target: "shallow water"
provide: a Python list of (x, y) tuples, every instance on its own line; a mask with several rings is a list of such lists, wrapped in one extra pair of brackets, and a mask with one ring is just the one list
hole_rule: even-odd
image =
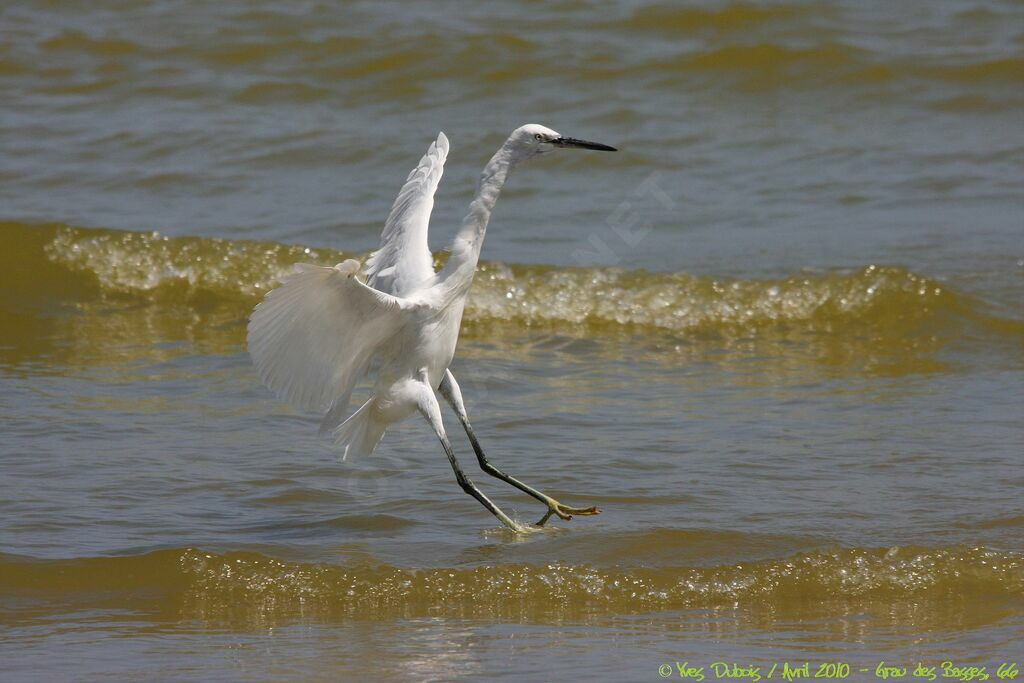
[[(658, 680), (662, 664), (849, 662), (855, 678), (872, 678), (877, 662), (984, 665), (1021, 660), (1024, 631), (1024, 191), (1024, 14), (1015, 2), (907, 3), (881, 9), (850, 2), (729, 5), (419, 4), (397, 11), (376, 5), (62, 2), (0, 8), (0, 78), (5, 94), (0, 127), (0, 597), (0, 679), (420, 680)], [(317, 416), (291, 412), (260, 386), (243, 347), (247, 312), (297, 260), (330, 264), (369, 252), (401, 181), (440, 128), (453, 142), (431, 232), (439, 263), (483, 163), (511, 128), (529, 120), (620, 147), (619, 154), (551, 154), (514, 175), (492, 221), (454, 366), (483, 446), (498, 465), (570, 504), (599, 505), (604, 513), (515, 538), (458, 488), (429, 428), (414, 419), (389, 432), (373, 458), (343, 463), (316, 434)], [(518, 520), (534, 521), (544, 510), (480, 472), (474, 479)], [(460, 434), (452, 441), (469, 469), (473, 454)]]

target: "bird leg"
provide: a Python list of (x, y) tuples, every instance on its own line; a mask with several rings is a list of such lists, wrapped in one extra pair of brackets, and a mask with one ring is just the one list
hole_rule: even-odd
[(464, 428), (475, 452), (480, 466), (483, 471), (515, 487), (548, 506), (548, 512), (537, 522), (536, 526), (543, 526), (553, 514), (564, 520), (570, 520), (575, 515), (587, 516), (600, 514), (598, 507), (577, 508), (569, 507), (509, 475), (503, 472), (488, 461), (469, 422), (462, 399), (461, 392), (450, 370), (446, 370), (445, 376), (438, 389), (453, 408)]
[(528, 532), (527, 529), (510, 518), (487, 497), (483, 492), (478, 489), (470, 478), (464, 473), (456, 459), (450, 444), (446, 436), (441, 436), (441, 442), (456, 476), (457, 481), (462, 489), (476, 499), (508, 528), (518, 533)]
[(503, 524), (514, 532), (521, 533), (529, 532), (529, 529), (511, 519), (486, 496), (461, 469), (444, 429), (439, 407), (433, 392), (427, 385), (423, 383), (418, 400), (418, 407), (420, 411), (431, 425), (442, 444), (460, 487), (468, 494), (477, 500)]
[(535, 526), (542, 526), (554, 515), (564, 520), (571, 520), (574, 515), (587, 516), (600, 514), (600, 510), (596, 507), (578, 508), (567, 506), (511, 476), (506, 474), (489, 462), (484, 453), (468, 420), (468, 419), (461, 420), (469, 438), (482, 470), (490, 475), (502, 480), (524, 492), (547, 505), (548, 510)]

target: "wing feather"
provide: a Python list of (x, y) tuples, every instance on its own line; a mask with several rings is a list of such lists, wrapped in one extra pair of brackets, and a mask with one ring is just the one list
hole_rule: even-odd
[(366, 264), (367, 284), (381, 291), (401, 296), (413, 291), (420, 284), (434, 275), (433, 261), (428, 244), (428, 226), (436, 190), (441, 178), (449, 148), (448, 139), (442, 131), (407, 179), (393, 205), (384, 227), (380, 248), (370, 256)]
[(373, 353), (405, 324), (417, 304), (367, 287), (355, 278), (358, 262), (349, 260), (332, 268), (299, 264), (296, 273), (284, 279), (282, 285), (268, 293), (254, 309), (249, 321), (247, 338), (250, 354), (263, 382), (283, 400), (301, 410), (344, 410), (354, 385), (363, 374)]

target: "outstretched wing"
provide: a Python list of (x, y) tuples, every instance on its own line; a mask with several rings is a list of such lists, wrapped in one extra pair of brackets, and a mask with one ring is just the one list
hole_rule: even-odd
[(299, 409), (323, 411), (333, 407), (339, 412), (344, 410), (356, 381), (363, 375), (373, 353), (405, 324), (417, 304), (367, 287), (355, 278), (359, 263), (350, 259), (332, 268), (298, 263), (297, 273), (286, 278), (281, 286), (269, 292), (255, 308), (249, 320), (247, 339), (250, 354), (263, 382), (283, 400)]
[(408, 177), (393, 205), (384, 227), (380, 248), (370, 256), (366, 264), (367, 284), (378, 290), (399, 296), (406, 295), (435, 274), (427, 240), (429, 220), (433, 205), (433, 198), (442, 174), (449, 147), (447, 138), (442, 131)]

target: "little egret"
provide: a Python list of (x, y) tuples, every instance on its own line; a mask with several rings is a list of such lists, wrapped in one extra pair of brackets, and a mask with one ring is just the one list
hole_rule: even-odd
[[(326, 411), (320, 426), (321, 435), (331, 430), (343, 456), (371, 454), (390, 425), (418, 412), (424, 416), (441, 442), (459, 485), (508, 527), (518, 532), (528, 530), (501, 511), (462, 470), (446, 435), (435, 390), (449, 403), (465, 430), (483, 471), (517, 488), (545, 504), (548, 509), (536, 526), (542, 526), (553, 514), (568, 521), (574, 515), (598, 515), (597, 507), (573, 509), (499, 470), (488, 461), (469, 422), (458, 383), (449, 368), (455, 350), (466, 299), (472, 283), (491, 212), (511, 171), (521, 162), (557, 149), (616, 150), (610, 146), (562, 136), (549, 128), (531, 124), (516, 129), (484, 167), (476, 195), (454, 241), (448, 261), (440, 272), (435, 272), (427, 240), (429, 218), (449, 148), (447, 137), (441, 132), (404, 183), (386, 221), (379, 249), (366, 260), (365, 284), (356, 278), (361, 265), (351, 258), (331, 268), (301, 264), (255, 307), (248, 324), (247, 345), (262, 381), (283, 400), (299, 409)], [(378, 360), (374, 395), (343, 422), (354, 384), (366, 374), (374, 355)]]

